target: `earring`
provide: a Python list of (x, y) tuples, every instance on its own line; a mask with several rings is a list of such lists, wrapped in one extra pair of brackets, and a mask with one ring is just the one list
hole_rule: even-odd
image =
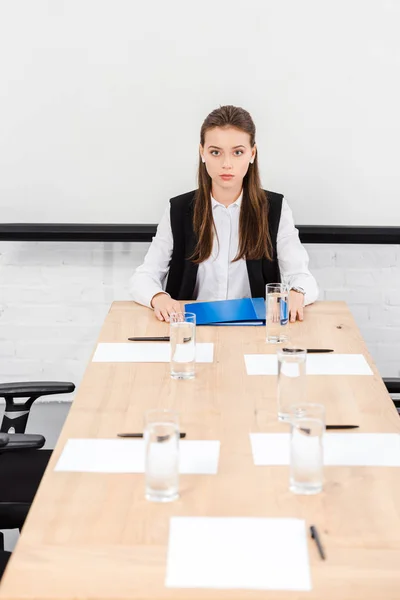
[(253, 164), (254, 163), (254, 159), (252, 159), (251, 161), (250, 159), (250, 164)]
[(204, 158), (202, 156), (202, 163), (204, 164), (206, 162)]

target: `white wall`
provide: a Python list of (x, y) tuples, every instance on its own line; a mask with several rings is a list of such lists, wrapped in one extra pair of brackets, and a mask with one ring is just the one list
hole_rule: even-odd
[[(128, 299), (127, 282), (135, 266), (141, 262), (148, 245), (144, 243), (85, 243), (35, 242), (0, 242), (0, 381), (35, 379), (73, 380), (78, 385), (111, 301)], [(308, 245), (311, 268), (320, 285), (322, 299), (347, 301), (366, 340), (382, 376), (400, 376), (400, 246), (322, 245)]]
[(206, 0), (155, 0), (151, 2), (99, 0), (1, 0), (0, 5), (0, 91), (2, 119), (0, 141), (0, 222), (58, 222), (157, 223), (170, 196), (194, 189), (200, 126), (207, 114), (222, 103), (246, 107), (256, 121), (261, 173), (271, 190), (284, 192), (296, 213), (298, 224), (400, 225), (400, 180), (398, 139), (400, 135), (400, 35), (400, 3), (393, 0)]

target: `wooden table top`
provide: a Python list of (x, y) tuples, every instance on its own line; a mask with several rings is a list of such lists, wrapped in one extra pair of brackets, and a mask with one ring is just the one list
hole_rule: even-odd
[[(198, 341), (211, 341), (215, 343), (213, 364), (198, 364), (196, 378), (191, 381), (174, 381), (169, 378), (169, 364), (89, 363), (19, 541), (0, 586), (0, 598), (14, 599), (231, 599), (306, 598), (322, 600), (368, 599), (400, 599), (400, 469), (385, 467), (326, 467), (324, 492), (310, 497), (293, 495), (288, 489), (288, 467), (254, 467), (249, 438), (249, 431), (287, 431), (287, 426), (278, 422), (276, 416), (276, 377), (246, 375), (243, 354), (248, 353), (275, 353), (277, 347), (265, 345), (263, 327), (198, 327)], [(308, 541), (313, 589), (307, 593), (234, 590), (172, 589), (164, 587), (169, 521), (171, 516), (224, 516), (297, 517), (318, 525), (327, 555), (327, 561), (320, 561), (314, 542)], [(141, 431), (144, 410), (160, 407), (180, 410), (182, 431), (186, 431), (189, 439), (221, 439), (221, 450), (218, 475), (187, 475), (181, 477), (181, 496), (178, 501), (162, 505), (144, 500), (144, 474), (54, 473), (54, 466), (67, 439), (71, 437), (114, 438), (119, 431)], [(307, 347), (331, 347), (338, 353), (364, 353), (375, 376), (309, 376), (308, 381), (308, 401), (324, 403), (329, 423), (359, 423), (361, 432), (400, 432), (400, 420), (349, 310), (343, 302), (320, 302), (306, 308), (304, 323), (289, 324), (289, 334), (293, 343)], [(115, 302), (108, 313), (99, 338), (100, 342), (124, 342), (129, 335), (168, 335), (168, 324), (157, 322), (151, 311), (130, 302)]]

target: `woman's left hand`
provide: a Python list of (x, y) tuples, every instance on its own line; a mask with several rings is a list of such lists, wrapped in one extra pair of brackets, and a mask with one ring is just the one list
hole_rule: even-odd
[(289, 290), (289, 318), (290, 322), (295, 322), (296, 320), (303, 321), (304, 315), (304, 296), (301, 292), (297, 292), (293, 290)]

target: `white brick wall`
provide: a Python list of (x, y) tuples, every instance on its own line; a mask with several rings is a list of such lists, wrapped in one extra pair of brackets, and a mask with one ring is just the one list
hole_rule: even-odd
[(310, 266), (319, 283), (321, 291), (320, 299), (331, 300), (345, 300), (349, 305), (380, 371), (382, 376), (393, 377), (400, 376), (400, 245), (307, 245), (310, 258)]
[[(98, 333), (111, 301), (128, 299), (127, 282), (133, 270), (142, 260), (149, 244), (135, 243), (0, 242), (0, 381), (35, 379), (50, 379), (71, 380), (79, 384)], [(349, 305), (383, 376), (400, 376), (400, 246), (322, 245), (307, 245), (311, 268), (319, 283), (321, 291), (320, 299), (345, 300)]]

